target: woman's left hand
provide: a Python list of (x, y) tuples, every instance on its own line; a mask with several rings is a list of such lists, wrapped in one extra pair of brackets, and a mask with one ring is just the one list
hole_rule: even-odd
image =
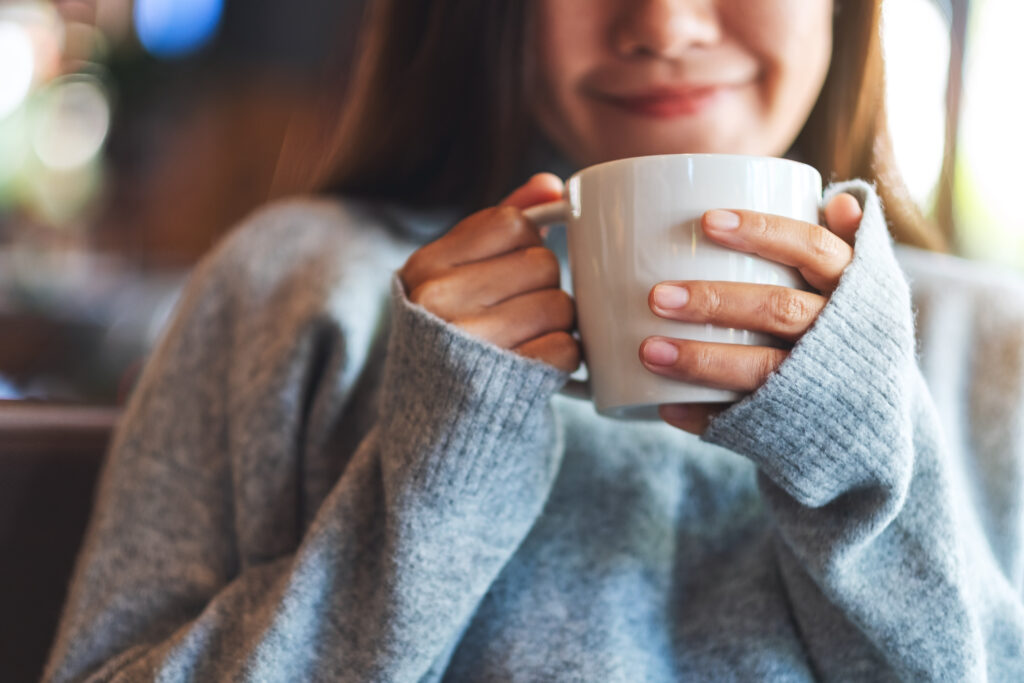
[[(659, 317), (693, 323), (704, 323), (767, 333), (794, 344), (813, 324), (853, 257), (853, 241), (863, 213), (855, 197), (845, 193), (834, 196), (824, 209), (825, 227), (788, 218), (749, 211), (707, 211), (702, 218), (702, 228), (709, 239), (726, 247), (754, 254), (796, 268), (817, 293), (778, 286), (714, 281), (667, 281), (656, 284), (649, 294), (648, 306)], [(714, 343), (655, 336), (644, 339), (639, 348), (641, 361), (648, 370), (667, 377), (706, 386), (748, 392), (756, 390), (790, 353), (779, 348)], [(659, 416), (673, 426), (700, 435), (713, 417), (730, 406), (721, 402), (659, 405)]]

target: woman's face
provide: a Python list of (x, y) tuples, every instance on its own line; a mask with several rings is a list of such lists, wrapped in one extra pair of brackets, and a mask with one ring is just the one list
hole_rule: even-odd
[(617, 158), (662, 153), (707, 152), (781, 156), (789, 148), (809, 115), (826, 77), (831, 53), (833, 0), (534, 0), (538, 96), (532, 101), (533, 113), (542, 130), (571, 159), (582, 166)]

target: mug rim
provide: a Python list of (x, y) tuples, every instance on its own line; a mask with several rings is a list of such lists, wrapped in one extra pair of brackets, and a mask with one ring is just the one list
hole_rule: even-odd
[(808, 163), (783, 157), (743, 154), (721, 153), (663, 153), (619, 158), (597, 163), (577, 170), (569, 178), (579, 176), (585, 172), (609, 166), (642, 160), (668, 157), (675, 158), (687, 158), (692, 159), (713, 157), (722, 159), (745, 160), (749, 161), (754, 160), (774, 163), (783, 162), (803, 167), (809, 170), (821, 178), (820, 172)]

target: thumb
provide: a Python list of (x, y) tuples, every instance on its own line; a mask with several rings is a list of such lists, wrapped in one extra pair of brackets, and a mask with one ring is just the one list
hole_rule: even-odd
[(837, 235), (852, 246), (863, 215), (859, 202), (850, 193), (841, 193), (833, 197), (824, 210), (824, 215), (826, 226)]
[(530, 179), (507, 196), (500, 202), (498, 206), (514, 206), (521, 209), (546, 202), (561, 199), (564, 187), (564, 183), (560, 178), (552, 173), (545, 172), (533, 175)]

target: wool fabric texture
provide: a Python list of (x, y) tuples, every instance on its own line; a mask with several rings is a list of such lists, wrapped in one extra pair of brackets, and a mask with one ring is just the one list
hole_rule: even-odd
[(408, 300), (396, 272), (417, 244), (387, 223), (418, 218), (353, 200), (296, 199), (266, 207), (247, 219), (197, 266), (131, 397), (103, 468), (93, 511), (44, 678), (48, 681), (756, 681), (1024, 681), (1024, 290), (1020, 278), (964, 261), (892, 245), (875, 189), (858, 180), (830, 185), (824, 199), (848, 190), (865, 209), (851, 262), (821, 315), (763, 386), (720, 414), (701, 438), (659, 422), (621, 422), (598, 416), (591, 404), (558, 393), (569, 374), (478, 339)]

